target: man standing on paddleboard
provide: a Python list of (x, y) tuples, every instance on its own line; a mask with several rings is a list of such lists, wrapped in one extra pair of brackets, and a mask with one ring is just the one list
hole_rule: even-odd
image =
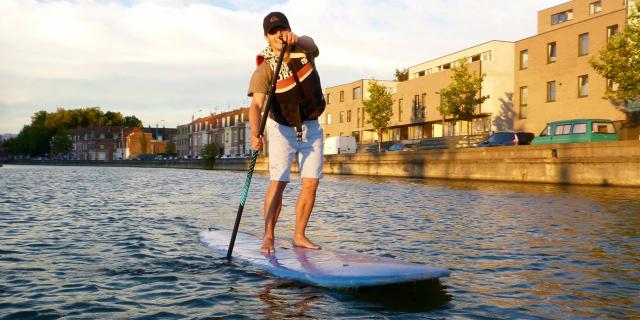
[(313, 249), (321, 249), (306, 237), (305, 230), (314, 206), (319, 181), (322, 177), (323, 157), (323, 131), (317, 119), (324, 112), (325, 102), (319, 76), (315, 67), (314, 60), (320, 53), (313, 40), (307, 36), (299, 36), (292, 32), (287, 17), (281, 12), (271, 12), (263, 20), (264, 37), (268, 45), (257, 57), (257, 67), (252, 76), (247, 94), (252, 98), (249, 114), (252, 138), (251, 143), (254, 150), (261, 150), (265, 142), (264, 138), (259, 138), (260, 117), (266, 98), (270, 91), (269, 84), (276, 71), (277, 61), (284, 42), (288, 45), (277, 80), (275, 93), (270, 98), (271, 110), (267, 124), (267, 132), (269, 144), (269, 162), (270, 184), (267, 191), (264, 203), (265, 230), (261, 252), (265, 254), (275, 254), (274, 241), (276, 223), (282, 207), (283, 193), (289, 180), (289, 175), (293, 158), (297, 157), (298, 165), (302, 179), (302, 188), (296, 204), (296, 218), (293, 245)]

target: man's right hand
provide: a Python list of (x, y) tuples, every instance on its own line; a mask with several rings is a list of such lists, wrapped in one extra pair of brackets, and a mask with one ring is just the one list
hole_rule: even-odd
[(260, 138), (255, 135), (252, 135), (251, 138), (251, 142), (253, 150), (255, 150), (262, 151), (263, 147), (266, 142), (266, 140), (264, 136)]

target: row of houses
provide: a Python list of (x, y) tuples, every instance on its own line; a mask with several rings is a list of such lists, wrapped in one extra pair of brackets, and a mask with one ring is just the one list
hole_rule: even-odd
[[(477, 134), (503, 130), (519, 130), (539, 133), (549, 121), (573, 118), (602, 118), (617, 121), (625, 121), (625, 113), (606, 100), (602, 99), (606, 88), (612, 86), (611, 82), (597, 74), (590, 66), (589, 60), (605, 46), (609, 38), (623, 30), (634, 1), (628, 0), (573, 0), (538, 12), (537, 35), (513, 42), (507, 41), (491, 41), (409, 67), (408, 81), (377, 81), (388, 88), (394, 101), (393, 114), (389, 129), (383, 132), (382, 141), (422, 139), (443, 136)], [(356, 81), (331, 87), (325, 89), (327, 107), (321, 119), (326, 137), (347, 135), (354, 136), (359, 143), (370, 143), (379, 139), (369, 123), (362, 101), (368, 98), (368, 87), (373, 80), (361, 79)], [(462, 59), (467, 63), (470, 71), (485, 75), (481, 94), (490, 96), (477, 110), (468, 133), (467, 123), (462, 120), (454, 124), (451, 119), (443, 119), (437, 109), (441, 102), (438, 92), (449, 84), (453, 67)]]
[(134, 128), (115, 126), (113, 127), (96, 127), (72, 129), (67, 131), (72, 141), (72, 149), (70, 155), (71, 158), (77, 160), (102, 160), (106, 161), (119, 160), (135, 159), (149, 155), (170, 153), (171, 154), (175, 153), (175, 146), (176, 128)]
[(190, 123), (182, 125), (178, 125), (177, 130), (176, 142), (177, 146), (177, 154), (182, 157), (194, 157), (200, 155), (201, 150), (208, 144), (214, 143), (218, 146), (220, 155), (231, 156), (237, 156), (250, 154), (252, 149), (250, 142), (250, 128), (248, 118), (249, 107), (241, 107), (234, 110), (217, 114), (213, 113), (204, 117), (193, 119)]

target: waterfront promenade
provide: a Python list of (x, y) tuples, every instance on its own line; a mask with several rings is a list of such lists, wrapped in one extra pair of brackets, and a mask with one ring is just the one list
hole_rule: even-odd
[[(329, 174), (380, 176), (497, 181), (551, 183), (640, 187), (640, 141), (616, 141), (608, 142), (483, 148), (467, 148), (403, 152), (361, 153), (325, 156), (324, 173)], [(143, 161), (127, 160), (110, 162), (96, 161), (44, 161), (14, 162), (20, 164), (75, 165), (168, 168), (201, 169), (203, 165), (201, 160)], [(225, 170), (247, 170), (249, 159), (221, 159), (216, 162), (214, 169)], [(266, 171), (268, 167), (268, 158), (260, 157), (256, 164), (256, 171)], [(293, 172), (298, 171), (294, 163)]]

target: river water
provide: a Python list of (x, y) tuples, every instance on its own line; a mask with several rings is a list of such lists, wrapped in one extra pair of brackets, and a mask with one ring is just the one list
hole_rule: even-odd
[[(226, 262), (199, 243), (198, 232), (208, 227), (231, 228), (235, 217), (245, 172), (95, 167), (7, 166), (0, 168), (0, 319), (80, 319), (287, 318), (516, 319), (583, 319), (640, 318), (640, 188), (623, 188), (337, 176), (326, 176), (320, 186), (316, 207), (307, 234), (322, 246), (450, 268), (452, 275), (437, 282), (372, 290), (328, 290), (271, 277), (249, 267)], [(262, 198), (269, 179), (263, 174), (255, 175), (240, 230), (258, 235), (263, 227), (261, 216)], [(284, 206), (276, 236), (292, 237), (295, 198), (301, 186), (295, 174), (285, 195)]]

